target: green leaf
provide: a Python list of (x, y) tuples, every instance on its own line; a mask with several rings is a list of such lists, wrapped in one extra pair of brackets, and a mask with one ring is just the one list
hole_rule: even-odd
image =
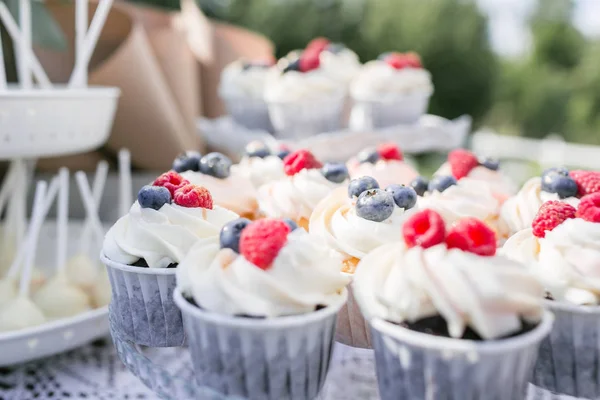
[[(34, 45), (54, 50), (66, 50), (66, 38), (61, 28), (42, 2), (33, 1), (31, 6), (32, 22), (32, 41)], [(18, 0), (5, 0), (6, 3), (11, 13), (18, 23), (19, 13)]]

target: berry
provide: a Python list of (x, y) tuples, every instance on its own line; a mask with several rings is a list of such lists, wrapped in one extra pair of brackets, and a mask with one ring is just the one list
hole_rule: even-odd
[(369, 148), (362, 150), (357, 156), (357, 160), (361, 163), (375, 163), (380, 159), (380, 155), (377, 149), (373, 148)]
[(258, 142), (254, 141), (256, 142), (250, 142), (245, 148), (245, 152), (248, 157), (255, 157), (264, 158), (272, 154), (267, 146), (265, 146), (262, 142)]
[(450, 230), (446, 238), (446, 243), (448, 248), (456, 248), (483, 256), (491, 256), (495, 255), (497, 246), (495, 233), (483, 222), (475, 218), (466, 218), (457, 222)]
[(574, 179), (578, 186), (578, 195), (582, 197), (589, 194), (595, 193), (600, 191), (600, 172), (579, 170), (569, 172), (570, 176)]
[(403, 54), (399, 53), (390, 53), (384, 60), (384, 62), (391, 66), (392, 68), (397, 69), (402, 69), (410, 67), (410, 61)]
[(406, 220), (402, 228), (402, 231), (405, 242), (408, 247), (420, 246), (424, 248), (428, 248), (444, 242), (445, 236), (445, 226), (442, 217), (436, 212), (429, 209), (425, 209), (414, 214)]
[(356, 202), (356, 214), (360, 217), (371, 221), (380, 222), (388, 218), (392, 215), (394, 208), (394, 199), (391, 193), (380, 189), (371, 189), (361, 193)]
[(322, 167), (321, 171), (324, 177), (328, 180), (335, 183), (342, 183), (349, 178), (349, 173), (347, 167), (342, 163), (327, 163)]
[(546, 231), (550, 231), (567, 219), (575, 218), (576, 211), (575, 208), (568, 204), (560, 201), (548, 201), (541, 206), (532, 223), (533, 233), (536, 237), (542, 238), (545, 237)]
[(348, 196), (351, 198), (355, 197), (359, 197), (364, 191), (374, 189), (378, 189), (379, 185), (377, 181), (373, 178), (368, 176), (362, 176), (364, 177), (357, 178), (350, 181), (348, 188)]
[(428, 190), (431, 192), (435, 191), (442, 192), (452, 186), (458, 184), (455, 178), (451, 176), (434, 176), (428, 185)]
[(332, 52), (330, 53), (336, 54), (340, 53), (347, 48), (342, 44), (340, 43), (329, 43), (325, 49), (325, 51)]
[(385, 143), (377, 146), (377, 151), (380, 157), (385, 160), (396, 160), (403, 161), (403, 156), (402, 152), (398, 146), (394, 143)]
[(545, 175), (542, 181), (542, 189), (547, 192), (554, 193), (558, 195), (560, 199), (577, 196), (578, 192), (578, 188), (577, 184), (574, 179), (569, 176), (565, 176), (554, 173), (550, 173)]
[(320, 168), (323, 166), (314, 156), (310, 151), (306, 150), (298, 150), (291, 153), (284, 158), (284, 171), (287, 175), (291, 176), (305, 169), (311, 169)]
[(556, 193), (555, 185), (555, 181), (560, 178), (569, 177), (569, 173), (567, 169), (562, 167), (556, 168), (551, 168), (544, 171), (541, 176), (541, 186), (542, 190), (551, 193)]
[(498, 160), (493, 158), (485, 157), (486, 158), (481, 158), (479, 161), (480, 165), (490, 170), (497, 171), (499, 168), (499, 162)]
[(299, 60), (299, 72), (308, 72), (315, 69), (319, 68), (320, 64), (320, 59), (318, 53), (304, 51)]
[(305, 51), (308, 52), (313, 52), (316, 54), (318, 54), (324, 50), (331, 44), (329, 40), (323, 37), (319, 37), (312, 39), (307, 45)]
[(569, 176), (569, 171), (567, 168), (563, 167), (554, 167), (546, 169), (542, 173), (542, 177), (550, 173), (556, 173), (563, 176)]
[(138, 193), (138, 202), (142, 208), (150, 208), (158, 210), (165, 204), (170, 204), (171, 200), (171, 194), (167, 188), (159, 186), (144, 185)]
[(300, 59), (298, 58), (294, 58), (296, 59), (289, 60), (289, 61), (285, 67), (284, 67), (282, 72), (285, 73), (292, 71), (300, 71)]
[(188, 184), (175, 191), (174, 202), (178, 205), (183, 207), (194, 208), (198, 207), (208, 209), (213, 209), (213, 201), (212, 196), (206, 188), (192, 184)]
[(405, 62), (409, 67), (414, 68), (422, 68), (422, 64), (420, 56), (417, 53), (413, 52), (406, 52), (408, 53), (404, 53)]
[(226, 156), (220, 153), (216, 152), (212, 152), (202, 157), (200, 163), (200, 171), (204, 174), (212, 176), (216, 178), (223, 179), (229, 177), (230, 173), (230, 169), (232, 164), (231, 160)]
[(199, 152), (193, 151), (187, 151), (176, 158), (173, 163), (172, 168), (175, 171), (179, 173), (187, 171), (199, 171), (199, 163), (202, 156)]
[(242, 231), (252, 222), (248, 219), (244, 218), (239, 218), (229, 222), (222, 227), (219, 238), (220, 242), (220, 248), (229, 248), (239, 254), (239, 244)]
[(291, 231), (292, 231), (296, 230), (299, 226), (298, 225), (295, 221), (290, 218), (283, 218), (283, 220), (289, 227)]
[(282, 220), (274, 219), (262, 219), (247, 226), (242, 232), (239, 245), (240, 253), (249, 261), (264, 270), (268, 269), (277, 256), (279, 252), (287, 242), (287, 236), (290, 231), (290, 227)]
[(471, 170), (479, 165), (479, 162), (476, 156), (471, 152), (467, 150), (463, 149), (457, 149), (450, 152), (448, 156), (448, 161), (450, 165), (452, 174), (456, 179), (460, 179), (468, 175)]
[(600, 222), (600, 193), (593, 193), (582, 197), (576, 212), (576, 217), (581, 218), (587, 221), (592, 222)]
[(171, 170), (163, 174), (156, 178), (156, 179), (153, 183), (154, 186), (160, 186), (164, 187), (168, 189), (172, 197), (174, 197), (175, 191), (180, 188), (190, 183), (175, 171)]
[(426, 180), (423, 176), (419, 176), (415, 178), (409, 183), (409, 187), (410, 186), (414, 189), (418, 196), (423, 196), (428, 189), (429, 183), (427, 179)]
[(412, 187), (403, 185), (395, 184), (388, 186), (385, 190), (391, 194), (397, 206), (406, 210), (413, 208), (416, 204), (417, 200), (417, 193)]
[(283, 160), (286, 157), (291, 153), (289, 149), (282, 149), (278, 151), (277, 156), (281, 159)]

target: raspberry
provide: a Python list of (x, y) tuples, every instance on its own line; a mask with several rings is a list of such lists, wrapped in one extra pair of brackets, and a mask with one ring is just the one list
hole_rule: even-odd
[(167, 188), (171, 194), (174, 199), (175, 191), (178, 189), (190, 183), (175, 171), (171, 170), (156, 178), (153, 184), (155, 186), (161, 186)]
[(467, 176), (470, 171), (474, 168), (479, 165), (478, 158), (471, 152), (467, 150), (463, 149), (457, 149), (450, 152), (448, 157), (448, 161), (450, 165), (452, 174), (457, 180)]
[(532, 223), (533, 233), (536, 237), (541, 238), (545, 237), (546, 231), (550, 231), (567, 219), (575, 218), (576, 214), (576, 211), (574, 207), (566, 203), (559, 201), (548, 201), (541, 206)]
[(291, 229), (283, 220), (275, 219), (263, 219), (252, 223), (245, 228), (242, 232), (239, 246), (241, 254), (249, 261), (264, 270), (268, 269), (278, 254), (281, 249), (287, 242), (287, 236)]
[(428, 248), (444, 242), (445, 236), (445, 226), (442, 218), (436, 211), (425, 209), (414, 214), (406, 220), (403, 226), (402, 231), (405, 241), (408, 247), (420, 246), (424, 248)]
[(284, 158), (284, 170), (286, 174), (290, 176), (294, 175), (304, 169), (309, 169), (320, 168), (323, 166), (322, 163), (318, 161), (310, 151), (302, 149), (304, 150), (298, 150), (291, 153)]
[(570, 172), (570, 176), (574, 179), (577, 184), (578, 188), (578, 196), (582, 197), (589, 194), (600, 192), (600, 172), (592, 171), (579, 170), (575, 170)]
[(402, 152), (398, 146), (394, 143), (385, 143), (377, 146), (377, 151), (382, 159), (389, 160), (403, 160), (403, 156)]
[(188, 184), (175, 191), (174, 200), (175, 203), (183, 207), (194, 208), (198, 207), (208, 209), (213, 209), (213, 199), (207, 188), (190, 184)]
[(409, 67), (414, 68), (422, 68), (422, 64), (420, 56), (417, 53), (413, 52), (408, 52), (404, 54), (405, 62), (406, 63), (407, 63)]
[(405, 56), (404, 54), (398, 53), (390, 53), (384, 60), (387, 64), (396, 69), (402, 69), (410, 67), (410, 65), (409, 61)]
[(493, 256), (496, 252), (496, 237), (494, 232), (483, 222), (475, 218), (466, 218), (457, 222), (450, 230), (446, 238), (446, 243), (448, 248), (456, 248), (483, 256)]
[(306, 51), (302, 53), (302, 54), (299, 60), (299, 70), (302, 72), (308, 72), (312, 70), (316, 69), (320, 66), (320, 62), (319, 53), (312, 51)]
[(329, 40), (323, 37), (317, 37), (310, 41), (307, 45), (305, 51), (311, 53), (318, 55), (319, 54), (330, 44)]
[(592, 222), (600, 222), (600, 193), (595, 193), (582, 197), (576, 212), (576, 217), (581, 218), (587, 221)]

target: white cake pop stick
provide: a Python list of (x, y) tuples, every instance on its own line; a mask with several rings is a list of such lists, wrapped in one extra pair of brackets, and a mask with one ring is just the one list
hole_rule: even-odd
[(0, 188), (0, 216), (5, 208), (12, 193), (15, 184), (17, 172), (17, 166), (14, 161), (10, 163), (9, 168), (7, 172)]
[(1, 34), (0, 36), (0, 90), (6, 90), (7, 86), (6, 73), (4, 63), (4, 57)]
[(131, 166), (131, 156), (128, 149), (121, 149), (119, 152), (119, 184), (120, 188), (119, 195), (119, 217), (127, 214), (132, 204), (132, 189)]
[(32, 80), (30, 68), (30, 63), (29, 59), (30, 55), (30, 50), (32, 48), (31, 6), (30, 0), (19, 0), (19, 17), (22, 39), (18, 44), (19, 48), (19, 53), (22, 58), (18, 68), (20, 68), (19, 77), (22, 87), (29, 90), (32, 86)]
[(19, 290), (19, 295), (27, 297), (29, 294), (29, 282), (31, 277), (31, 273), (37, 249), (39, 231), (45, 216), (44, 212), (46, 208), (46, 197), (47, 183), (44, 181), (39, 181), (36, 186), (33, 208), (32, 217), (29, 227), (26, 239), (27, 251), (24, 258), (24, 268), (21, 275)]
[[(85, 41), (88, 25), (88, 0), (76, 0), (75, 36), (76, 58), (77, 59), (76, 63), (80, 63), (85, 60), (80, 59), (85, 56), (84, 51)], [(88, 75), (87, 74), (87, 68), (85, 68), (81, 74), (80, 79), (73, 82), (73, 87), (85, 87), (87, 84)]]
[(60, 168), (59, 173), (60, 189), (58, 197), (57, 216), (57, 243), (56, 266), (57, 270), (63, 269), (65, 266), (67, 258), (68, 218), (69, 192), (69, 170), (66, 168)]
[[(94, 179), (92, 191), (94, 200), (97, 207), (100, 205), (102, 198), (109, 168), (109, 164), (103, 160), (98, 163)], [(83, 231), (80, 240), (80, 252), (87, 254), (90, 248), (91, 235), (92, 225), (90, 216), (86, 213), (86, 217), (84, 223)]]
[(84, 202), (84, 206), (87, 214), (90, 219), (92, 230), (97, 240), (102, 240), (104, 236), (104, 230), (97, 214), (97, 206), (95, 202), (92, 194), (90, 190), (88, 181), (86, 176), (83, 171), (78, 171), (75, 175), (76, 179), (80, 192)]

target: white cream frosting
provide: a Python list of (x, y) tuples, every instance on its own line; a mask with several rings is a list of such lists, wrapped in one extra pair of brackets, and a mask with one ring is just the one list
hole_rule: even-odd
[(249, 180), (239, 175), (231, 173), (229, 177), (221, 179), (198, 172), (190, 171), (186, 171), (180, 174), (191, 183), (198, 186), (202, 186), (209, 190), (212, 196), (214, 204), (236, 213), (242, 216), (254, 216), (257, 210), (258, 206), (256, 199), (256, 190)]
[(262, 186), (258, 192), (258, 200), (261, 211), (268, 217), (275, 218), (283, 218), (287, 217), (298, 220), (301, 218), (309, 219), (312, 212), (319, 202), (334, 189), (343, 185), (332, 182), (326, 179), (322, 174), (319, 169), (305, 169), (292, 176), (287, 176), (280, 180), (272, 182)]
[(364, 176), (370, 176), (377, 180), (381, 188), (385, 188), (392, 184), (408, 184), (420, 174), (410, 165), (404, 161), (392, 160), (379, 160), (375, 163), (359, 163), (352, 160), (347, 165), (352, 179), (358, 178)]
[(219, 89), (219, 95), (224, 98), (249, 98), (258, 100), (262, 100), (264, 95), (264, 91), (267, 79), (269, 73), (268, 68), (252, 67), (244, 69), (244, 61), (238, 60), (226, 66), (221, 74)]
[(541, 186), (541, 177), (533, 177), (526, 182), (516, 195), (510, 198), (502, 205), (501, 212), (501, 217), (507, 224), (511, 232), (516, 232), (530, 227), (539, 209), (544, 202), (553, 200), (561, 200), (575, 207), (579, 204), (579, 200), (575, 197), (571, 197), (564, 199), (559, 199), (557, 194), (542, 191)]
[(325, 50), (321, 52), (319, 57), (320, 61), (320, 66), (333, 77), (342, 81), (346, 84), (349, 84), (359, 72), (362, 67), (357, 54), (348, 48), (346, 48), (336, 53)]
[(318, 204), (311, 217), (309, 232), (323, 239), (328, 246), (340, 253), (346, 259), (353, 257), (361, 259), (372, 250), (386, 243), (399, 242), (401, 238), (402, 225), (415, 209), (405, 210), (396, 206), (390, 217), (380, 222), (371, 221), (360, 217), (356, 214), (355, 201), (348, 198), (347, 189), (343, 187), (335, 190)]
[(329, 72), (322, 68), (318, 68), (307, 72), (291, 71), (282, 74), (279, 69), (274, 68), (269, 75), (265, 90), (265, 100), (268, 102), (287, 102), (310, 101), (318, 100), (326, 98), (342, 98), (346, 95), (346, 90), (344, 82), (331, 76)]
[(522, 329), (521, 318), (537, 322), (542, 314), (541, 300), (544, 289), (522, 265), (501, 256), (484, 257), (456, 249), (449, 250), (442, 244), (426, 249), (419, 247), (408, 249), (402, 243), (386, 244), (370, 253), (360, 262), (354, 277), (354, 294), (366, 319), (378, 318), (396, 323), (413, 322), (431, 316), (440, 315), (446, 320), (451, 337), (461, 337), (468, 325), (484, 339), (493, 339), (508, 335)]
[(283, 161), (278, 156), (272, 155), (264, 158), (244, 156), (237, 165), (232, 166), (232, 174), (241, 176), (246, 179), (250, 180), (254, 187), (257, 188), (265, 184), (285, 177), (284, 166)]
[[(492, 192), (498, 199), (502, 203), (508, 198), (516, 193), (516, 186), (512, 181), (499, 170), (494, 170), (481, 166), (477, 166), (470, 171), (467, 176), (469, 178), (489, 186)], [(452, 175), (450, 164), (446, 161), (438, 170), (434, 175)]]
[(412, 68), (396, 69), (381, 60), (376, 60), (366, 63), (351, 84), (350, 91), (353, 98), (366, 101), (375, 100), (379, 101), (392, 100), (400, 96), (430, 96), (433, 92), (433, 87), (430, 73), (426, 70), (422, 68)]
[(182, 207), (175, 204), (164, 204), (158, 211), (151, 208), (141, 208), (137, 200), (131, 208), (128, 214), (119, 219), (106, 235), (103, 247), (103, 251), (107, 258), (113, 261), (130, 265), (143, 258), (150, 268), (165, 268), (172, 263), (180, 263), (197, 240), (202, 239), (211, 239), (218, 243), (218, 237), (222, 226), (228, 222), (237, 218), (237, 214), (221, 207), (216, 206), (212, 209)]
[(263, 270), (229, 249), (220, 250), (209, 268), (191, 281), (191, 293), (197, 304), (207, 310), (228, 315), (239, 315), (262, 316), (269, 318), (313, 312), (317, 306), (328, 306), (345, 300), (345, 287), (350, 279), (341, 273), (341, 259), (335, 257), (333, 253), (317, 239), (301, 229), (297, 229), (288, 235), (288, 240), (268, 269)]

